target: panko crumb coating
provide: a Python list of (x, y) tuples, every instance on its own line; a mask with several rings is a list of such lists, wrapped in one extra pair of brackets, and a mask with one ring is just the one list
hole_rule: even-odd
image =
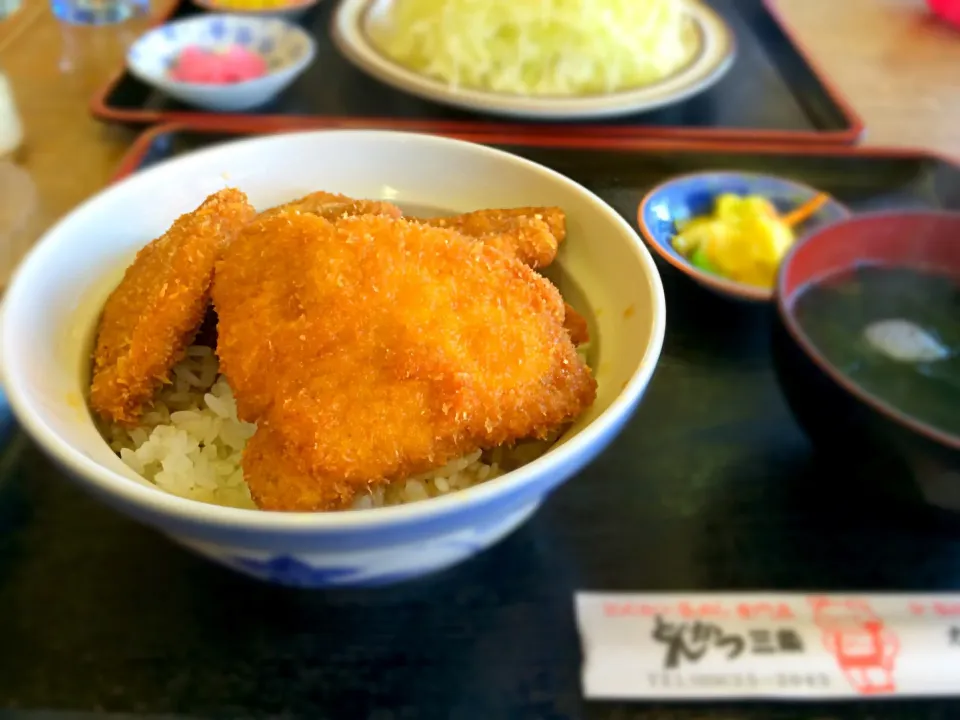
[(160, 386), (168, 380), (171, 369), (180, 360), (202, 323), (208, 307), (215, 263), (223, 250), (256, 214), (244, 193), (234, 189), (224, 189), (210, 196), (195, 210), (180, 216), (164, 234), (141, 249), (116, 288), (106, 301), (97, 333), (89, 404), (103, 419), (123, 424), (133, 424), (138, 420)]

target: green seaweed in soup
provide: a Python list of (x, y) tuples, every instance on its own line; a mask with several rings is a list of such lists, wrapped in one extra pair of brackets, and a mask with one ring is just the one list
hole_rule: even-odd
[(828, 278), (805, 289), (794, 302), (795, 317), (814, 345), (830, 362), (867, 392), (919, 420), (949, 433), (960, 434), (960, 278), (923, 270), (866, 265)]

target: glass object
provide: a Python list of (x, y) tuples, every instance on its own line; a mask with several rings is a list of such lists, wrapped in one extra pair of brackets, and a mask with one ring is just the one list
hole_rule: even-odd
[(0, 0), (0, 20), (4, 19), (11, 16), (19, 10), (22, 4), (22, 0)]
[(1, 68), (0, 70), (0, 159), (13, 154), (23, 141), (23, 129), (11, 86)]
[(39, 197), (35, 183), (28, 172), (7, 159), (0, 159), (0, 187), (4, 188), (0, 195), (0, 289), (5, 286), (11, 274), (36, 238), (31, 232), (39, 210)]
[(120, 23), (149, 13), (149, 0), (50, 0), (53, 13), (58, 19), (64, 22), (77, 25), (104, 25)]
[(23, 129), (11, 87), (4, 73), (0, 69), (0, 289), (5, 284), (11, 272), (29, 246), (29, 222), (38, 212), (39, 200), (37, 190), (31, 176), (23, 169), (14, 164), (13, 157), (23, 141)]

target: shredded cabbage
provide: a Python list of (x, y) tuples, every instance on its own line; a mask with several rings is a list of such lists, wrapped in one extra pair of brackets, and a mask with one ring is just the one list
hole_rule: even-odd
[(448, 86), (524, 95), (579, 95), (605, 93), (646, 85), (666, 77), (688, 62), (696, 48), (680, 0), (392, 0), (368, 32), (380, 51), (402, 65), (445, 82)]

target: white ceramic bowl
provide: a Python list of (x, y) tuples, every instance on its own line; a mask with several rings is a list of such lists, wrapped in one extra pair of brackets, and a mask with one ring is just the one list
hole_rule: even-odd
[[(134, 76), (179, 101), (214, 111), (231, 112), (246, 110), (264, 105), (276, 96), (299, 76), (313, 60), (316, 50), (315, 40), (299, 26), (277, 18), (227, 14), (204, 14), (160, 26), (145, 34), (132, 45), (127, 54), (127, 67)], [(221, 48), (229, 45), (239, 45), (259, 53), (268, 63), (268, 75), (243, 82), (224, 85), (180, 82), (169, 78), (168, 71), (180, 53), (189, 45), (212, 49)]]
[(341, 53), (357, 67), (378, 80), (397, 89), (428, 100), (476, 112), (531, 119), (560, 120), (609, 118), (649, 111), (680, 102), (708, 89), (722, 78), (732, 65), (736, 55), (736, 45), (733, 33), (719, 15), (700, 0), (682, 0), (693, 51), (688, 62), (680, 70), (656, 83), (606, 94), (549, 97), (517, 95), (466, 88), (452, 88), (439, 80), (406, 68), (381, 52), (370, 39), (370, 27), (383, 21), (392, 0), (342, 0), (333, 21), (332, 37)]
[[(316, 131), (243, 140), (177, 158), (125, 180), (89, 200), (53, 227), (24, 260), (6, 293), (0, 338), (0, 361), (10, 402), (23, 427), (68, 474), (118, 510), (160, 530), (177, 542), (230, 567), (270, 581), (312, 586), (384, 583), (425, 574), (459, 562), (494, 543), (529, 518), (550, 491), (584, 467), (612, 440), (633, 412), (649, 382), (660, 354), (665, 326), (665, 303), (660, 277), (647, 249), (629, 224), (595, 195), (552, 170), (491, 148), (433, 136), (376, 131)], [(530, 205), (560, 205), (568, 215), (568, 235), (556, 264), (562, 291), (592, 319), (592, 360), (599, 387), (596, 403), (547, 454), (518, 470), (462, 492), (403, 506), (335, 513), (277, 513), (219, 507), (168, 495), (134, 473), (112, 452), (95, 427), (85, 402), (93, 333), (103, 303), (140, 247), (166, 230), (172, 220), (227, 184), (244, 189), (259, 210), (317, 189), (447, 211)]]

